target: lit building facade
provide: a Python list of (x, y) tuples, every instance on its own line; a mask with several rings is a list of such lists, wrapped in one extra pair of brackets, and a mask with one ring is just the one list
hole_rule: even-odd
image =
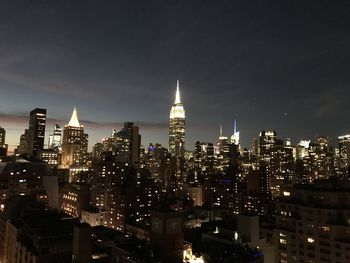
[(277, 136), (276, 131), (270, 130), (272, 131), (267, 131), (263, 130), (265, 131), (261, 131), (259, 137), (259, 153), (260, 159), (265, 161), (268, 162), (270, 161), (271, 155), (271, 151), (272, 147), (276, 144), (277, 140)]
[(276, 262), (286, 263), (295, 262), (308, 262), (312, 263), (321, 262), (350, 262), (350, 240), (349, 236), (350, 230), (350, 205), (350, 187), (349, 183), (344, 181), (324, 180), (316, 180), (314, 184), (302, 185), (295, 185), (292, 191), (283, 193), (284, 197), (279, 200), (276, 204), (276, 209), (277, 213), (276, 218), (275, 239), (277, 244), (278, 250)]
[(181, 103), (179, 87), (179, 82), (178, 80), (176, 94), (174, 103), (171, 108), (170, 113), (169, 136), (169, 151), (172, 156), (184, 158), (185, 148), (185, 111), (182, 103)]
[(230, 139), (231, 139), (231, 143), (237, 145), (241, 144), (240, 143), (240, 134), (238, 130), (237, 129), (237, 122), (238, 121), (234, 120), (233, 129), (233, 133)]
[(348, 169), (350, 162), (350, 135), (344, 135), (338, 137), (339, 157), (339, 168), (341, 175), (347, 175), (349, 174)]
[(58, 191), (60, 192), (59, 205), (60, 209), (65, 213), (74, 217), (81, 217), (82, 210), (87, 209), (90, 204), (90, 189), (89, 185), (83, 184), (67, 184), (59, 188), (61, 189)]
[(56, 167), (59, 165), (60, 161), (61, 154), (59, 153), (58, 149), (44, 149), (38, 151), (37, 154), (38, 159), (39, 159), (46, 162), (47, 163), (52, 167)]
[(62, 151), (62, 166), (68, 168), (71, 166), (82, 166), (87, 163), (88, 141), (88, 134), (84, 133), (84, 129), (83, 125), (80, 125), (77, 114), (76, 108), (74, 108), (70, 122), (64, 128), (63, 134)]
[(136, 167), (139, 163), (140, 159), (140, 151), (141, 137), (139, 133), (139, 127), (134, 125), (132, 122), (125, 122), (123, 128), (119, 132), (115, 133), (116, 154), (119, 162), (127, 163)]
[(48, 144), (49, 148), (53, 149), (54, 148), (59, 148), (57, 149), (61, 150), (62, 138), (62, 128), (57, 124), (55, 124), (53, 133), (49, 135), (49, 140)]

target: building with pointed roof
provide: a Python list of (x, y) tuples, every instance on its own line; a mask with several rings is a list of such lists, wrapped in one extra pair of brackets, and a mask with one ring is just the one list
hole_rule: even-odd
[(68, 124), (68, 126), (73, 127), (77, 127), (77, 128), (81, 127), (80, 123), (79, 122), (77, 112), (76, 107), (74, 107), (72, 115), (70, 120)]
[(74, 107), (73, 113), (69, 122), (64, 128), (63, 132), (62, 149), (62, 166), (66, 168), (70, 168), (72, 166), (81, 166), (85, 165), (87, 161), (88, 143), (88, 134), (84, 133), (84, 129), (83, 125), (80, 125), (76, 108)]
[(182, 103), (181, 102), (179, 86), (179, 81), (177, 81), (177, 87), (174, 104), (172, 106), (170, 112), (169, 135), (169, 151), (172, 156), (179, 157), (184, 157), (185, 147), (185, 111)]

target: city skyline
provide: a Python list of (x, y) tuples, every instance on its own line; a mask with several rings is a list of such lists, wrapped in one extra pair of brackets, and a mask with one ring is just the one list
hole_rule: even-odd
[(0, 6), (0, 263), (42, 263), (109, 263), (113, 262), (136, 263), (283, 263), (350, 262), (350, 131), (349, 119), (350, 1), (277, 1), (187, 0), (107, 1), (72, 0), (49, 1), (43, 0), (19, 2), (11, 0), (4, 0)]
[(0, 46), (2, 57), (0, 65), (0, 124), (8, 131), (7, 142), (11, 145), (18, 144), (19, 138), (27, 124), (28, 112), (37, 107), (48, 109), (47, 135), (56, 122), (63, 125), (68, 121), (72, 108), (76, 106), (90, 136), (89, 147), (109, 134), (112, 128), (120, 128), (125, 121), (132, 121), (140, 127), (143, 143), (158, 142), (167, 145), (168, 131), (168, 108), (173, 100), (175, 81), (179, 79), (182, 87), (183, 101), (187, 111), (187, 124), (186, 139), (188, 149), (193, 149), (195, 141), (217, 141), (221, 123), (226, 137), (231, 135), (233, 119), (237, 119), (243, 147), (249, 147), (251, 138), (257, 137), (260, 130), (276, 129), (280, 138), (290, 137), (295, 142), (305, 138), (311, 139), (323, 135), (329, 136), (334, 144), (336, 137), (349, 132), (349, 127), (345, 120), (350, 113), (347, 104), (349, 78), (347, 72), (348, 48), (350, 41), (347, 31), (349, 5), (344, 2), (334, 4), (330, 3), (311, 1), (307, 3), (278, 2), (249, 4), (224, 1), (214, 4), (194, 2), (184, 4), (152, 1), (135, 6), (131, 3), (113, 3), (107, 6), (95, 3), (84, 4), (80, 1), (49, 5), (37, 2), (19, 5), (11, 1), (4, 3), (0, 20), (3, 25)]
[[(111, 135), (114, 129), (118, 130), (123, 127), (125, 121), (130, 121), (130, 120), (126, 120), (119, 122), (101, 122), (84, 119), (80, 121), (92, 139), (88, 138), (89, 152), (95, 144), (102, 141), (105, 138)], [(149, 143), (160, 143), (164, 146), (168, 146), (168, 123), (145, 123), (141, 121), (131, 121), (133, 122), (141, 128), (142, 145), (146, 147)], [(1, 127), (8, 131), (6, 138), (6, 143), (9, 147), (9, 153), (13, 153), (14, 149), (19, 145), (20, 137), (28, 126), (29, 122), (29, 112), (25, 115), (13, 115), (6, 126), (6, 120)], [(226, 125), (221, 123), (216, 128), (218, 133), (201, 140), (203, 136), (197, 133), (192, 141), (189, 141), (189, 145), (186, 149), (191, 151), (194, 149), (196, 141), (212, 142), (216, 143), (221, 135), (221, 134), (230, 138), (235, 131), (237, 119), (233, 119), (234, 125), (231, 124), (232, 128), (230, 128), (230, 123)], [(297, 136), (299, 137), (287, 136), (283, 137), (278, 129), (271, 127), (265, 130), (275, 130), (280, 138), (287, 139), (291, 139), (293, 144), (296, 144), (304, 140), (313, 140), (319, 137), (325, 136), (328, 137), (332, 145), (336, 146), (337, 144), (338, 137), (343, 136), (350, 133), (350, 130), (330, 136), (326, 134), (315, 134), (312, 136)], [(70, 117), (66, 120), (62, 119), (51, 118), (48, 116), (46, 124), (44, 145), (48, 148), (49, 135), (54, 129), (56, 124), (57, 124), (63, 127), (68, 124)], [(259, 137), (259, 133), (265, 129), (256, 130), (256, 134), (249, 138), (243, 135), (243, 148), (251, 148), (253, 140)], [(191, 134), (191, 129), (199, 129), (206, 128), (207, 124), (197, 125), (191, 125), (191, 123), (186, 125), (191, 128), (187, 132)], [(4, 114), (0, 114), (0, 120), (3, 120), (7, 118)], [(242, 135), (240, 124), (239, 131)], [(72, 109), (76, 109), (76, 107), (72, 107)]]

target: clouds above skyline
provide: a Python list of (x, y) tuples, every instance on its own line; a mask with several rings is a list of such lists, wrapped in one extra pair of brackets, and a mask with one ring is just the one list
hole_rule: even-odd
[(188, 122), (187, 145), (192, 148), (196, 140), (213, 141), (217, 139), (219, 124), (223, 124), (227, 136), (231, 134), (232, 119), (237, 118), (244, 146), (250, 146), (251, 139), (264, 129), (276, 129), (281, 138), (290, 137), (296, 141), (304, 137), (313, 138), (319, 135), (327, 135), (333, 138), (350, 130), (347, 120), (349, 115), (350, 79), (349, 69), (350, 53), (350, 5), (348, 1), (248, 1), (146, 1), (137, 4), (129, 1), (67, 1), (51, 2), (39, 0), (19, 4), (15, 1), (4, 1), (0, 8), (0, 113), (0, 125), (12, 131), (9, 137), (11, 144), (17, 144), (30, 110), (37, 107), (47, 108), (49, 121), (64, 124), (69, 117), (74, 106), (78, 107), (80, 118), (86, 120), (85, 127), (89, 129), (91, 144), (108, 135), (112, 126), (120, 127), (125, 120), (139, 123), (145, 143), (158, 141), (167, 144), (167, 123), (177, 81), (179, 79)]

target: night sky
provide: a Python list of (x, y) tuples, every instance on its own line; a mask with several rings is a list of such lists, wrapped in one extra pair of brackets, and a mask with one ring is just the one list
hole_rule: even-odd
[(134, 121), (140, 128), (144, 146), (151, 142), (159, 142), (167, 146), (169, 111), (175, 95), (176, 79), (180, 80), (182, 99), (186, 110), (187, 132), (187, 148), (192, 149), (196, 140), (216, 142), (219, 133), (219, 124), (223, 124), (224, 132), (228, 137), (232, 132), (232, 119), (237, 118), (243, 146), (250, 146), (252, 137), (257, 137), (261, 129), (276, 129), (280, 138), (291, 137), (294, 143), (303, 138), (312, 139), (319, 135), (326, 135), (333, 139), (350, 131), (350, 1), (309, 1), (305, 0), (263, 1), (174, 1), (13, 1), (1, 1), (0, 10), (0, 125), (8, 131), (7, 142), (12, 146), (18, 144), (20, 135), (28, 124), (29, 111), (36, 107), (46, 108), (48, 112), (47, 134), (52, 131), (54, 123), (64, 124), (68, 122), (74, 106), (78, 107), (78, 114), (90, 136), (89, 143), (90, 147), (102, 138), (109, 135), (113, 127), (119, 129), (124, 121)]

